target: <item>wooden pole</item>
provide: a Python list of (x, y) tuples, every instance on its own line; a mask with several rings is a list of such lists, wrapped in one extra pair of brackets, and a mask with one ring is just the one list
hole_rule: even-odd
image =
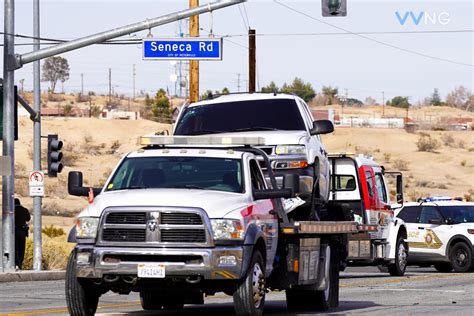
[(249, 93), (254, 93), (256, 88), (256, 37), (255, 35), (256, 33), (254, 29), (249, 29), (249, 83)]
[[(189, 85), (190, 83), (189, 95), (189, 99), (191, 103), (199, 101), (199, 61), (195, 60), (191, 60), (190, 62)], [(189, 31), (191, 37), (199, 37), (199, 16), (197, 15), (190, 17), (189, 26), (190, 30)], [(189, 7), (192, 8), (199, 6), (199, 0), (189, 0)]]

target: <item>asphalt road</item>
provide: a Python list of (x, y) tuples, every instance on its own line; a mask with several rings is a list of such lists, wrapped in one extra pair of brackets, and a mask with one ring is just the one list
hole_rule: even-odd
[[(405, 277), (390, 277), (372, 267), (351, 267), (341, 274), (340, 287), (340, 306), (331, 310), (328, 314), (402, 315), (413, 314), (446, 315), (474, 315), (474, 273), (461, 274), (455, 273), (439, 273), (431, 268), (421, 268), (409, 267)], [(39, 281), (33, 282), (0, 283), (0, 313), (12, 315), (67, 315), (64, 290), (64, 281)], [(137, 294), (122, 296), (107, 292), (100, 300), (97, 315), (151, 315), (157, 313), (149, 313), (142, 311)], [(219, 292), (216, 296), (206, 298), (205, 305), (186, 305), (184, 311), (176, 312), (163, 312), (158, 315), (233, 315), (233, 307), (231, 298)], [(267, 315), (290, 315), (286, 310), (285, 292), (273, 292), (268, 294), (265, 309)], [(308, 315), (317, 313), (301, 313), (298, 315)]]

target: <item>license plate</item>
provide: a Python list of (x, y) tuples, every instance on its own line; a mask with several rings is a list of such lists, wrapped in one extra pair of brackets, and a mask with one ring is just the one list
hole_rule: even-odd
[(152, 264), (146, 263), (148, 264), (138, 264), (138, 277), (143, 278), (164, 278), (165, 276), (165, 265), (163, 264)]

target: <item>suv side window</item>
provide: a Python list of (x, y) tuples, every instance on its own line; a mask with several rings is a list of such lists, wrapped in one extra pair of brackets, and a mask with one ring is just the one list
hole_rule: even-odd
[(439, 212), (436, 207), (432, 206), (423, 206), (422, 209), (420, 217), (420, 223), (429, 224), (430, 222), (428, 221), (433, 220), (443, 220), (443, 218)]
[(255, 190), (262, 190), (266, 189), (265, 182), (265, 181), (259, 168), (257, 162), (253, 159), (251, 160), (250, 161), (250, 168), (251, 178), (252, 188)]
[(365, 173), (367, 185), (368, 191), (368, 193), (370, 197), (374, 197), (374, 189), (372, 179), (373, 178), (371, 173), (368, 171), (365, 172)]
[(418, 206), (405, 206), (400, 212), (397, 216), (403, 220), (407, 223), (417, 223), (420, 212), (420, 207)]

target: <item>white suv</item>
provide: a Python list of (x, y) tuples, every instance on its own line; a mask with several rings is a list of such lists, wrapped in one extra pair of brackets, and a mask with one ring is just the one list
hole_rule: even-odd
[(473, 258), (474, 248), (474, 203), (470, 202), (450, 201), (431, 201), (429, 202), (407, 203), (398, 211), (397, 216), (405, 221), (407, 230), (409, 250), (408, 263), (423, 266), (428, 266), (433, 264), (436, 269), (441, 272), (448, 272), (454, 269), (457, 272), (466, 272), (474, 269), (474, 262)]
[(331, 121), (323, 120), (315, 121), (307, 104), (299, 96), (284, 94), (246, 93), (223, 95), (184, 106), (181, 110), (174, 129), (174, 135), (190, 135), (217, 134), (224, 137), (229, 136), (265, 137), (265, 146), (259, 147), (266, 152), (269, 157), (278, 185), (282, 185), (283, 175), (290, 173), (298, 174), (300, 178), (300, 197), (305, 201), (305, 205), (292, 215), (297, 219), (314, 219), (318, 214), (319, 209), (328, 202), (329, 192), (329, 165), (326, 151), (321, 141), (320, 134), (330, 133), (335, 129)]

